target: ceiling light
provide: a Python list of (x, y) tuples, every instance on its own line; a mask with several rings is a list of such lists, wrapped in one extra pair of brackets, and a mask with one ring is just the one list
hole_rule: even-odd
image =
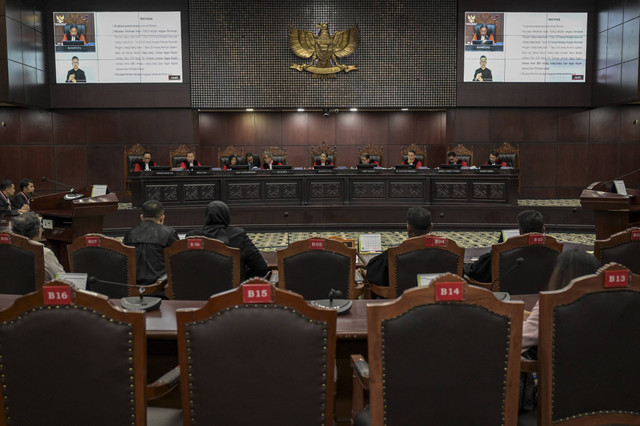
[(358, 109), (356, 108), (350, 108), (350, 111), (356, 112)]
[(246, 111), (248, 112), (252, 112), (255, 110), (252, 108), (247, 108)]
[(303, 112), (306, 110), (303, 108), (298, 108), (297, 111), (299, 112)]

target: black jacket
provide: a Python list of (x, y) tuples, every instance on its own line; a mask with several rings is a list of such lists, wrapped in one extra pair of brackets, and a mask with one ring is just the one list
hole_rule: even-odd
[(123, 240), (123, 244), (136, 247), (136, 280), (138, 285), (147, 285), (155, 283), (160, 277), (166, 273), (164, 258), (164, 249), (179, 239), (177, 232), (172, 228), (159, 224), (149, 220), (144, 220), (138, 225), (128, 231)]
[(241, 249), (242, 277), (242, 281), (256, 276), (263, 277), (267, 274), (268, 270), (266, 262), (256, 247), (243, 229), (239, 227), (229, 226), (230, 216), (228, 208), (226, 204), (220, 201), (213, 201), (207, 207), (205, 225), (203, 228), (192, 231), (186, 234), (187, 237), (194, 236), (203, 236), (219, 240), (223, 242), (230, 247)]

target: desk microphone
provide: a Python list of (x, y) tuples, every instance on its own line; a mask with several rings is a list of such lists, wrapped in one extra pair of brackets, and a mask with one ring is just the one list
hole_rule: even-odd
[(142, 295), (146, 290), (145, 286), (137, 285), (131, 285), (122, 283), (103, 280), (99, 279), (94, 276), (91, 276), (87, 279), (92, 288), (94, 284), (103, 284), (121, 286), (131, 288), (137, 288), (140, 294), (139, 297), (134, 296), (121, 298), (121, 304), (123, 308), (130, 310), (138, 310), (149, 311), (159, 309), (162, 299), (158, 297), (144, 296)]
[[(515, 261), (514, 265), (502, 275), (502, 279), (506, 277), (510, 274), (525, 261), (522, 257), (518, 257)], [(493, 286), (494, 288), (495, 283), (500, 280), (501, 276), (499, 276), (492, 282), (490, 287), (491, 291), (494, 291)]]
[(287, 248), (289, 245), (289, 237), (288, 224), (288, 220), (289, 212), (287, 211), (284, 212), (285, 226), (286, 236), (286, 240)]
[(64, 198), (66, 200), (73, 200), (78, 199), (84, 197), (84, 195), (75, 193), (75, 189), (71, 186), (67, 184), (56, 181), (46, 177), (47, 176), (42, 176), (41, 180), (45, 182), (48, 181), (53, 183), (59, 185), (69, 188), (69, 194), (65, 195)]
[(332, 288), (329, 292), (328, 297), (330, 298), (326, 299), (316, 300), (310, 301), (311, 304), (317, 306), (327, 309), (335, 310), (339, 315), (345, 313), (349, 311), (352, 305), (352, 301), (347, 299), (333, 299), (336, 297), (342, 297), (343, 295), (342, 291), (336, 290)]

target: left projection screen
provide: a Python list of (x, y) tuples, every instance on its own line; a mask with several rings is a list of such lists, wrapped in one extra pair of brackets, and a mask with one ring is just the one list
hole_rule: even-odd
[(181, 20), (181, 12), (171, 11), (169, 12), (53, 12), (53, 19), (56, 83), (62, 84), (83, 83), (183, 83)]

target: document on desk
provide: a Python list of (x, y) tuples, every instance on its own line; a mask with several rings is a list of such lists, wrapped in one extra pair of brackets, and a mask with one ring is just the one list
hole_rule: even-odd
[(381, 240), (381, 234), (359, 234), (359, 251), (362, 253), (369, 253), (380, 252), (382, 251)]

